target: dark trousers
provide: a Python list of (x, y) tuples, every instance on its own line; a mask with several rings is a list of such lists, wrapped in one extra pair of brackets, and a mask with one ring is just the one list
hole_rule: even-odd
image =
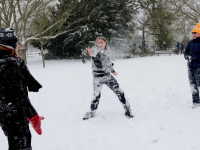
[(85, 63), (86, 63), (85, 59), (82, 59), (82, 62)]
[(7, 136), (8, 140), (9, 150), (32, 150), (31, 145), (31, 134), (29, 129), (29, 125), (22, 127), (15, 128), (18, 126), (13, 125), (13, 127), (11, 128), (2, 127), (3, 130), (5, 135)]
[(183, 49), (181, 49), (181, 55), (183, 53)]
[(188, 68), (188, 75), (191, 89), (193, 101), (193, 103), (200, 103), (199, 95), (200, 81), (200, 68), (196, 67), (198, 68), (192, 68), (194, 69)]
[(106, 75), (102, 77), (93, 77), (93, 94), (94, 96), (91, 103), (91, 111), (94, 111), (95, 112), (98, 107), (99, 102), (101, 95), (102, 87), (104, 83), (106, 85), (118, 96), (119, 100), (125, 109), (128, 108), (130, 108), (130, 105), (126, 99), (123, 91), (119, 86), (119, 85), (116, 79), (110, 74), (109, 74), (107, 75)]

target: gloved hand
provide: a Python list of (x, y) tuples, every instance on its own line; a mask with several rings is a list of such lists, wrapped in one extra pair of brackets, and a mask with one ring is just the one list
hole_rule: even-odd
[(39, 116), (38, 114), (32, 118), (27, 118), (30, 122), (32, 126), (39, 135), (43, 134), (42, 133), (41, 124), (41, 120), (44, 120), (44, 117), (43, 116)]
[(41, 87), (37, 86), (32, 86), (28, 85), (28, 88), (29, 92), (38, 92)]
[(185, 59), (187, 60), (196, 59), (196, 56), (192, 54), (184, 54)]
[(191, 59), (196, 59), (196, 56), (192, 54), (190, 55)]
[(188, 60), (189, 59), (189, 55), (188, 54), (184, 54), (185, 59)]

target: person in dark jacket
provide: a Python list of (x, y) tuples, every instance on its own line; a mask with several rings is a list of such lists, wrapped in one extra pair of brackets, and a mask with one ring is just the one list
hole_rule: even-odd
[(184, 46), (183, 42), (181, 42), (181, 48), (180, 46), (181, 50), (181, 54), (183, 54)]
[(86, 48), (89, 53), (90, 57), (91, 55), (93, 74), (93, 94), (94, 96), (92, 100), (91, 105), (90, 107), (91, 111), (86, 113), (83, 119), (85, 119), (84, 120), (95, 116), (96, 111), (98, 107), (101, 95), (101, 92), (103, 84), (105, 84), (116, 94), (125, 110), (125, 116), (129, 118), (132, 118), (133, 116), (131, 110), (130, 105), (125, 96), (124, 92), (120, 87), (117, 81), (111, 74), (111, 73), (115, 76), (119, 75), (118, 74), (114, 69), (113, 66), (114, 64), (112, 63), (110, 58), (111, 52), (107, 45), (108, 43), (105, 37), (97, 37), (96, 42), (96, 46), (92, 48)]
[(80, 56), (82, 59), (82, 63), (85, 64), (86, 63), (85, 58), (85, 53), (83, 51), (81, 56)]
[(180, 46), (180, 41), (179, 43), (178, 41), (176, 46), (178, 51), (177, 54), (179, 54)]
[(33, 127), (38, 134), (42, 135), (41, 122), (44, 118), (44, 117), (39, 116), (37, 112), (31, 103), (28, 97), (27, 86), (30, 91), (38, 91), (42, 87), (33, 77), (28, 70), (28, 69), (22, 58), (18, 57), (16, 52), (17, 42), (17, 37), (16, 37), (13, 29), (7, 28), (1, 28), (0, 31), (0, 125), (8, 139), (9, 150), (32, 150), (31, 141), (31, 135), (29, 127), (29, 121)]
[(188, 73), (191, 90), (192, 94), (193, 102), (193, 107), (199, 106), (200, 104), (199, 92), (200, 86), (200, 23), (197, 23), (197, 24), (193, 30), (192, 31), (193, 36), (193, 40), (189, 41), (186, 47), (184, 55), (185, 59), (188, 60)]

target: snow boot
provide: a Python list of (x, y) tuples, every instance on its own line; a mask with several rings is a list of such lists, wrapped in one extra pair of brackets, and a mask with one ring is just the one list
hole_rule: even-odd
[(194, 102), (192, 107), (193, 109), (200, 106), (200, 103), (198, 102)]
[(87, 112), (84, 116), (83, 120), (86, 120), (95, 116), (95, 114), (92, 110), (91, 112)]
[(133, 118), (134, 116), (134, 114), (133, 116), (130, 108), (125, 108), (125, 116), (128, 118)]

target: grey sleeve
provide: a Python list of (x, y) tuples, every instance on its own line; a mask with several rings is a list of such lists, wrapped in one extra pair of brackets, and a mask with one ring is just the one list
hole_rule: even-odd
[(96, 56), (98, 52), (98, 51), (97, 47), (92, 47), (91, 50), (92, 50), (92, 54), (91, 57), (96, 57)]
[(107, 72), (113, 72), (111, 73), (115, 72), (114, 68), (113, 67), (113, 63), (111, 61), (110, 57), (107, 55), (106, 59), (102, 61), (102, 67), (103, 65), (102, 69)]

